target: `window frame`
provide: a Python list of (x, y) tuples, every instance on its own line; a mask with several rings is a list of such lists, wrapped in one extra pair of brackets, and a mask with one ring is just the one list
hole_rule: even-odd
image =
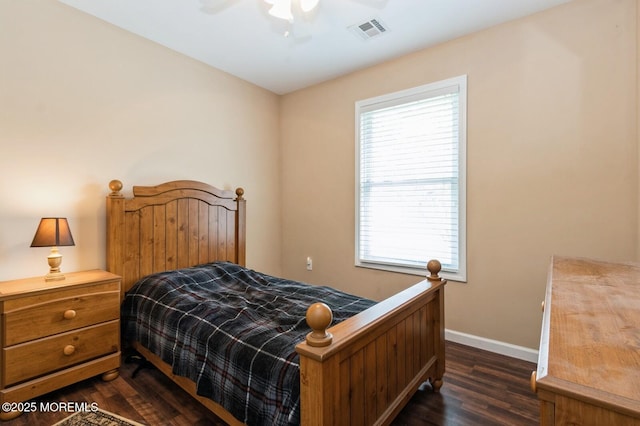
[(362, 112), (376, 110), (378, 105), (382, 108), (395, 105), (399, 105), (436, 96), (444, 90), (450, 90), (457, 86), (458, 100), (458, 242), (458, 268), (454, 269), (443, 266), (441, 276), (450, 280), (462, 282), (467, 282), (466, 248), (467, 244), (466, 227), (466, 191), (467, 111), (467, 75), (463, 75), (383, 95), (361, 100), (355, 102), (355, 220), (355, 266), (423, 276), (426, 274), (426, 263), (430, 259), (425, 259), (425, 267), (415, 267), (361, 259), (360, 252), (360, 206), (361, 190), (360, 181), (361, 167), (360, 163), (361, 157), (360, 123)]

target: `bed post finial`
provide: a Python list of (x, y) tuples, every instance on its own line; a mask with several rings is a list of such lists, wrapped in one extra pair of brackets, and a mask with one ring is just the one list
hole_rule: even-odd
[(119, 180), (111, 180), (109, 183), (109, 187), (112, 191), (109, 195), (113, 197), (114, 196), (121, 196), (120, 191), (122, 190), (123, 186), (122, 182)]
[(324, 303), (318, 302), (313, 304), (307, 309), (306, 318), (307, 323), (313, 331), (309, 333), (306, 338), (307, 344), (314, 347), (322, 347), (330, 345), (332, 341), (332, 334), (326, 331), (333, 319), (332, 310)]
[(426, 278), (430, 281), (437, 281), (437, 282), (441, 281), (441, 279), (438, 274), (441, 270), (441, 262), (435, 259), (431, 259), (427, 264), (427, 268), (430, 273), (430, 275)]
[(242, 200), (243, 198), (244, 193), (244, 189), (240, 187), (238, 187), (235, 192), (238, 200)]

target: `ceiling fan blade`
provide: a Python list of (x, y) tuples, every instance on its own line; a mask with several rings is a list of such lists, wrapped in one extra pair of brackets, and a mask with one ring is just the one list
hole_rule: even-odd
[(226, 9), (231, 6), (237, 2), (237, 0), (200, 0), (201, 6), (200, 10), (205, 13), (210, 14), (216, 14)]
[(384, 8), (388, 2), (388, 0), (350, 0), (370, 7), (380, 9)]

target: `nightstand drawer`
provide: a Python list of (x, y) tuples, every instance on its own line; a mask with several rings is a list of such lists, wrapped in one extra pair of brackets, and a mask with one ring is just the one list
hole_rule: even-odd
[(74, 365), (88, 360), (119, 351), (119, 319), (109, 322), (40, 339), (3, 349), (2, 386), (4, 387)]
[(92, 289), (88, 288), (86, 294), (49, 301), (8, 311), (4, 315), (4, 321), (3, 346), (8, 346), (59, 333), (119, 318), (119, 303), (120, 295), (119, 291), (89, 293)]

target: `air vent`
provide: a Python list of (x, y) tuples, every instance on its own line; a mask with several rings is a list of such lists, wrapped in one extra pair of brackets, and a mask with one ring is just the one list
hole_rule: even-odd
[(370, 39), (381, 35), (387, 32), (387, 28), (382, 23), (379, 19), (372, 19), (367, 21), (360, 24), (353, 25), (348, 29), (350, 29), (364, 39)]

